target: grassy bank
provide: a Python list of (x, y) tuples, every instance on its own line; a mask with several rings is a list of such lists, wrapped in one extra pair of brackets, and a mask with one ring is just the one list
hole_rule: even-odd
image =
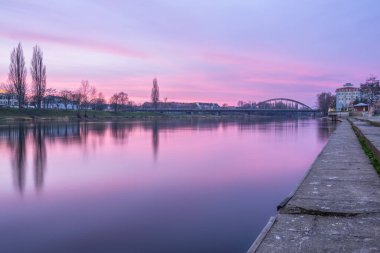
[(90, 110), (86, 111), (82, 110), (65, 110), (43, 109), (40, 110), (36, 109), (24, 109), (20, 110), (18, 109), (0, 108), (0, 122), (29, 121), (71, 121), (75, 120), (92, 121), (104, 121), (115, 120), (140, 119), (173, 118), (179, 119), (181, 118), (185, 119), (190, 118), (247, 118), (295, 118), (288, 115), (248, 115), (243, 113), (239, 114), (231, 114), (227, 113), (223, 114), (219, 114), (207, 112), (201, 112), (189, 114), (182, 112), (164, 112), (166, 113), (158, 112), (117, 112), (117, 113), (110, 111), (96, 111)]
[(0, 108), (0, 121), (19, 121), (42, 120), (97, 120), (95, 119), (104, 120), (138, 118), (162, 117), (166, 117), (165, 115), (158, 113), (151, 113), (129, 112), (116, 112), (118, 113), (107, 111), (88, 111), (80, 110), (76, 111), (70, 110), (65, 110), (43, 109), (39, 110), (35, 109), (10, 109)]
[(361, 145), (363, 150), (368, 157), (371, 163), (379, 175), (380, 175), (380, 163), (379, 161), (372, 150), (368, 144), (366, 139), (365, 138), (357, 128), (351, 123), (352, 125), (352, 127)]
[(362, 137), (360, 137), (358, 136), (359, 141), (364, 151), (369, 158), (371, 162), (371, 163), (374, 167), (378, 174), (380, 175), (380, 164), (378, 160), (375, 156), (374, 154), (367, 144), (365, 139)]

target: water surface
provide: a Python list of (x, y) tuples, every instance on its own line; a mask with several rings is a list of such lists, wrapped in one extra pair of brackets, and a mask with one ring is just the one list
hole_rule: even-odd
[(246, 252), (269, 219), (276, 212), (275, 206), (294, 189), (327, 141), (334, 127), (325, 122), (313, 119), (301, 120), (268, 119), (264, 120), (246, 119), (193, 119), (189, 120), (162, 120), (139, 122), (73, 123), (45, 123), (0, 125), (0, 252), (223, 252)]

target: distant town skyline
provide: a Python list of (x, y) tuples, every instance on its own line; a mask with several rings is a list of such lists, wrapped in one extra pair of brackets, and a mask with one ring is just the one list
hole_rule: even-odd
[(166, 0), (148, 1), (42, 1), (0, 0), (0, 82), (7, 82), (11, 50), (22, 42), (28, 73), (28, 83), (30, 83), (30, 64), (34, 44), (38, 44), (43, 51), (47, 72), (47, 86), (58, 89), (78, 89), (82, 80), (87, 80), (109, 98), (114, 92), (126, 91), (131, 100), (138, 102), (149, 101), (153, 78), (157, 77), (162, 100), (167, 97), (169, 101), (193, 102), (197, 101), (227, 103), (234, 106), (240, 100), (260, 101), (276, 97), (288, 97), (305, 103), (311, 106), (315, 105), (316, 94), (322, 91), (332, 91), (348, 82), (358, 85), (371, 74), (380, 75), (379, 51), (380, 32), (376, 27), (380, 13), (380, 2), (373, 0), (357, 1), (353, 0), (287, 1), (278, 0), (204, 1), (200, 2), (187, 0), (177, 1)]

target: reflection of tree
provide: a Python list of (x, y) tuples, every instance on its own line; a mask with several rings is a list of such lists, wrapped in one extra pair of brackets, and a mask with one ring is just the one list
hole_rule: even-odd
[(132, 124), (128, 124), (124, 122), (123, 122), (116, 121), (111, 123), (111, 134), (114, 139), (118, 142), (123, 144), (128, 137), (129, 133), (130, 132), (132, 131), (134, 127)]
[(45, 139), (50, 143), (54, 143), (57, 141), (62, 143), (65, 145), (72, 145), (77, 143), (81, 143), (80, 134), (80, 124), (79, 122), (75, 122), (73, 123), (69, 123), (65, 124), (61, 123), (57, 123), (41, 124), (41, 127), (43, 127), (44, 139)]
[[(239, 117), (211, 118), (203, 118), (150, 120), (130, 122), (116, 121), (108, 123), (74, 122), (55, 122), (43, 123), (0, 126), (0, 144), (5, 143), (11, 154), (12, 163), (12, 172), (15, 185), (18, 191), (22, 193), (25, 188), (26, 158), (27, 148), (33, 148), (34, 183), (37, 190), (41, 190), (44, 183), (44, 176), (46, 172), (47, 156), (50, 146), (57, 144), (64, 147), (70, 147), (77, 146), (83, 149), (95, 142), (99, 143), (110, 138), (118, 144), (124, 145), (129, 136), (133, 131), (143, 129), (146, 134), (151, 134), (151, 142), (154, 160), (157, 159), (159, 151), (159, 138), (166, 132), (185, 129), (195, 131), (204, 131), (217, 130), (221, 128), (236, 127), (240, 131), (256, 131), (260, 133), (271, 131), (275, 134), (285, 134), (288, 132), (297, 132), (304, 124), (302, 120), (282, 118), (263, 118)], [(318, 136), (320, 140), (324, 140), (328, 138), (335, 126), (328, 123), (324, 123), (318, 126)]]
[(89, 123), (87, 122), (82, 122), (84, 123), (80, 124), (80, 137), (81, 141), (85, 144), (87, 141), (87, 140), (89, 133), (90, 129), (89, 128)]
[(159, 146), (159, 124), (158, 120), (154, 120), (152, 123), (152, 143), (154, 158), (156, 161), (158, 152)]
[(327, 120), (321, 120), (318, 129), (317, 133), (318, 135), (318, 139), (322, 142), (324, 142), (329, 139), (330, 136), (335, 129), (337, 125), (336, 126), (336, 122), (334, 122)]
[(14, 134), (16, 134), (15, 139), (14, 153), (12, 159), (12, 165), (14, 182), (16, 187), (20, 193), (23, 193), (25, 185), (25, 177), (26, 155), (26, 142), (27, 130), (25, 126), (26, 125), (22, 125), (18, 126), (18, 131)]
[(34, 128), (33, 134), (35, 147), (34, 166), (35, 180), (35, 186), (38, 191), (42, 188), (44, 179), (44, 174), (46, 166), (46, 149), (44, 137), (44, 128), (40, 125), (42, 124), (37, 124)]

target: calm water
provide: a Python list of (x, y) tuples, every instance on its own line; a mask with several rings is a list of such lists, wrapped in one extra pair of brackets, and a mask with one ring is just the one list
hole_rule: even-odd
[(170, 120), (143, 122), (79, 123), (60, 123), (0, 125), (0, 252), (163, 252), (246, 252), (271, 215), (276, 214), (275, 206), (294, 189), (327, 141), (333, 127), (320, 120), (233, 120), (209, 120)]

